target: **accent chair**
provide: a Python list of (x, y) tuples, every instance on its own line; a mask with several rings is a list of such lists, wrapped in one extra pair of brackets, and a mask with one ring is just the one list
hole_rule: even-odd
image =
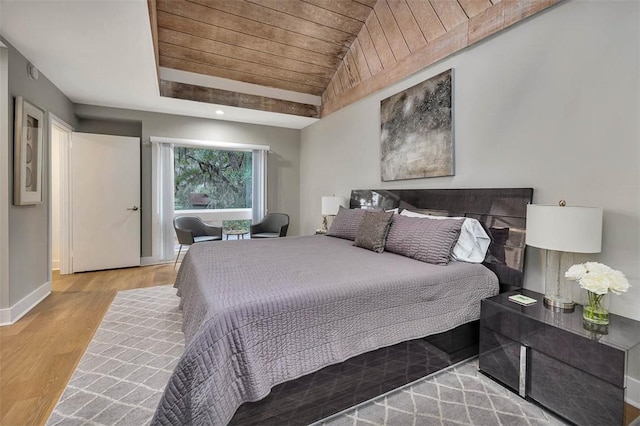
[(174, 269), (177, 264), (183, 246), (201, 242), (222, 240), (222, 228), (205, 224), (199, 217), (187, 216), (182, 216), (174, 218), (173, 223), (174, 227), (180, 246), (178, 254), (174, 263)]
[(289, 224), (289, 215), (282, 213), (268, 213), (259, 223), (251, 225), (250, 230), (250, 234), (251, 238), (273, 238), (284, 237), (286, 236)]

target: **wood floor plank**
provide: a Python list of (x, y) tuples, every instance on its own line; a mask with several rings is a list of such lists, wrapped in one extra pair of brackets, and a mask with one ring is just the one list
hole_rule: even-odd
[(637, 408), (629, 404), (625, 403), (625, 410), (623, 424), (626, 426), (628, 425), (633, 421), (638, 418), (640, 418), (640, 408)]
[(54, 274), (53, 293), (14, 325), (0, 327), (0, 424), (9, 426), (18, 425), (44, 425), (58, 400), (116, 294), (120, 290), (147, 287), (174, 283), (176, 272), (171, 264), (59, 276)]

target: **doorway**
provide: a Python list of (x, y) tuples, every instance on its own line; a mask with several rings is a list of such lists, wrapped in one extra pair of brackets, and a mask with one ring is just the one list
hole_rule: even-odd
[(51, 174), (50, 223), (51, 240), (50, 255), (50, 267), (52, 271), (58, 270), (61, 274), (72, 274), (71, 239), (71, 193), (69, 189), (71, 187), (70, 162), (71, 139), (73, 129), (66, 123), (50, 113), (49, 116), (50, 120)]
[(140, 146), (138, 138), (93, 134), (77, 133), (67, 124), (50, 113), (51, 176), (49, 221), (50, 225), (50, 245), (49, 252), (50, 280), (57, 269), (61, 275), (78, 272), (136, 266), (140, 264), (140, 213), (139, 209), (140, 189), (139, 175), (140, 171)]

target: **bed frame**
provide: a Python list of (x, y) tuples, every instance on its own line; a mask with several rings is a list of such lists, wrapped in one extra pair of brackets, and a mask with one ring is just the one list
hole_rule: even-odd
[[(406, 342), (360, 355), (339, 364), (326, 367), (316, 372), (274, 387), (269, 395), (261, 401), (242, 404), (229, 424), (242, 425), (297, 425), (308, 424), (416, 380), (478, 353), (479, 321), (474, 321), (444, 333)], [(350, 202), (351, 208), (408, 209), (441, 216), (473, 217), (479, 220), (492, 240), (488, 253), (483, 264), (498, 276), (501, 292), (521, 288), (524, 274), (526, 205), (532, 202), (533, 188), (500, 188), (496, 189), (419, 189), (397, 190), (352, 190)]]

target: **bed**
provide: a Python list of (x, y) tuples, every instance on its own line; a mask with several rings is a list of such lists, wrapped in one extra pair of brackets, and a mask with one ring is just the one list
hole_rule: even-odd
[(500, 238), (495, 238), (484, 265), (452, 261), (446, 266), (433, 265), (388, 252), (376, 253), (353, 246), (353, 241), (323, 236), (309, 236), (277, 239), (272, 241), (238, 241), (198, 244), (191, 247), (182, 264), (176, 282), (184, 314), (185, 351), (168, 384), (151, 424), (228, 424), (241, 403), (261, 400), (276, 386), (374, 350), (433, 335), (441, 335), (478, 320), (480, 300), (497, 293), (500, 287), (521, 286), (524, 245), (510, 247), (509, 242), (519, 241), (518, 229), (523, 231), (524, 211), (533, 191), (529, 189), (476, 190), (352, 191), (351, 207), (409, 208), (441, 215), (476, 217), (493, 236), (492, 228)]

